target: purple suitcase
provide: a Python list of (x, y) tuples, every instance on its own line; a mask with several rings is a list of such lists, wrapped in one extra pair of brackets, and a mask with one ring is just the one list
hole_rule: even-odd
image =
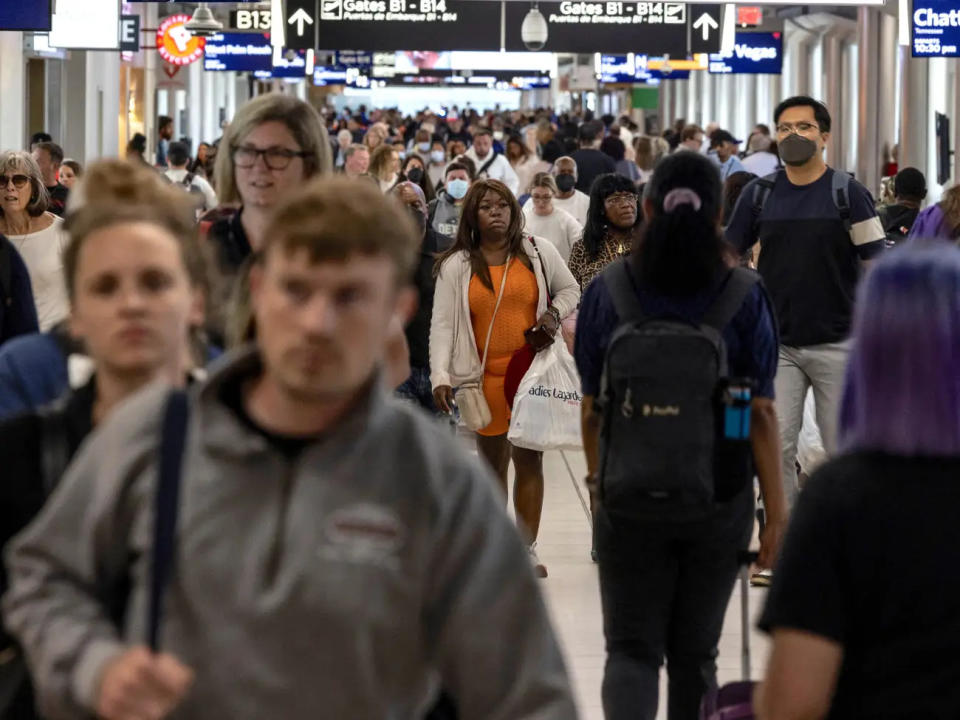
[(755, 683), (750, 680), (751, 674), (749, 599), (749, 572), (751, 564), (757, 560), (757, 552), (746, 552), (741, 555), (740, 560), (742, 565), (740, 581), (741, 589), (742, 665), (742, 681), (730, 683), (720, 688), (708, 691), (703, 698), (700, 716), (701, 720), (753, 720), (754, 716), (752, 700)]

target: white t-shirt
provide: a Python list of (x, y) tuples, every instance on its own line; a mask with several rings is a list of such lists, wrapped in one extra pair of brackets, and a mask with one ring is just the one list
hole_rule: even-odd
[(745, 170), (761, 177), (764, 177), (778, 171), (778, 160), (777, 155), (767, 152), (756, 152), (744, 158), (741, 162)]
[[(585, 225), (588, 213), (590, 201), (589, 196), (576, 189), (571, 197), (564, 199), (557, 197), (553, 197), (553, 205), (555, 209), (560, 209), (565, 211), (573, 217), (580, 225)], [(523, 208), (525, 212), (529, 209), (532, 213), (533, 204), (531, 199), (528, 199)]]
[[(202, 194), (204, 198), (204, 209), (212, 209), (218, 207), (218, 202), (216, 194), (209, 182), (204, 178), (194, 173), (190, 186), (198, 189)], [(174, 185), (189, 189), (183, 184), (189, 172), (183, 168), (178, 169), (169, 169), (164, 172), (167, 177)]]
[(534, 236), (548, 240), (554, 244), (564, 261), (568, 261), (574, 243), (581, 238), (583, 229), (581, 225), (567, 212), (555, 207), (552, 213), (547, 216), (538, 216), (532, 208), (524, 208), (525, 225), (524, 230)]
[[(505, 184), (515, 196), (519, 194), (519, 178), (507, 159), (502, 155), (497, 155), (491, 164), (484, 170), (484, 174), (487, 178), (499, 180)], [(478, 177), (485, 164), (493, 157), (493, 150), (482, 159), (478, 158), (475, 148), (471, 146), (464, 155), (474, 161)]]
[(39, 323), (40, 331), (46, 331), (69, 315), (69, 306), (64, 277), (62, 254), (66, 241), (66, 235), (63, 230), (63, 219), (52, 215), (54, 221), (48, 228), (28, 235), (6, 235), (19, 252), (28, 270)]

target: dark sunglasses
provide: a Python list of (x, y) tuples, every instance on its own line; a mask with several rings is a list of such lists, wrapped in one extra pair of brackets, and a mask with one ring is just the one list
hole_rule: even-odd
[(0, 188), (6, 188), (11, 179), (16, 189), (21, 189), (31, 180), (28, 176), (21, 174), (10, 175), (0, 174)]

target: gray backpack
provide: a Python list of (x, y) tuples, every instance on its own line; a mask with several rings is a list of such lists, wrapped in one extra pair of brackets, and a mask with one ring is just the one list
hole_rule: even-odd
[(711, 507), (717, 500), (716, 475), (723, 472), (725, 484), (734, 475), (740, 482), (752, 473), (748, 430), (750, 387), (738, 398), (741, 417), (746, 412), (746, 437), (727, 441), (724, 424), (731, 401), (730, 390), (749, 381), (729, 379), (725, 344), (721, 333), (737, 312), (760, 276), (744, 268), (731, 269), (723, 289), (698, 326), (677, 317), (648, 317), (640, 307), (628, 260), (613, 262), (602, 274), (621, 320), (608, 345), (597, 405), (602, 415), (599, 485), (601, 501), (609, 514), (637, 517), (677, 517)]

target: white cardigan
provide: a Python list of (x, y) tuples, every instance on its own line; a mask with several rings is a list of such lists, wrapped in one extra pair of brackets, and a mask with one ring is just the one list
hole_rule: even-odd
[[(441, 267), (436, 286), (430, 334), (429, 350), (432, 389), (442, 386), (457, 387), (465, 382), (477, 380), (481, 377), (481, 362), (472, 326), (469, 304), (469, 287), (472, 271), (468, 255), (465, 251), (448, 257)], [(536, 317), (541, 317), (547, 308), (549, 298), (562, 319), (568, 316), (578, 305), (580, 297), (579, 285), (551, 241), (537, 238), (536, 249), (528, 237), (524, 237), (523, 247), (531, 261), (539, 292)]]

